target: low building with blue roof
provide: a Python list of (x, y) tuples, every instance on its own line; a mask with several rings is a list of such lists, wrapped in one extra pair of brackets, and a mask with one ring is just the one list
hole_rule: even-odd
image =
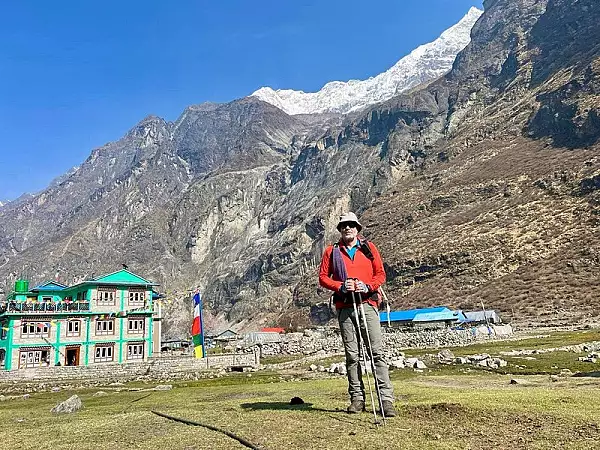
[(385, 312), (380, 312), (380, 323), (387, 324), (393, 327), (400, 327), (404, 326), (418, 328), (437, 328), (451, 326), (457, 323), (467, 322), (467, 319), (461, 311), (455, 311), (445, 307), (441, 306), (439, 307), (421, 308), (417, 309), (394, 311), (389, 313)]

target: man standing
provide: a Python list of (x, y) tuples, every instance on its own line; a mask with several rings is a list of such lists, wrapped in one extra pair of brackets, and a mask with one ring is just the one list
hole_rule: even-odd
[(362, 340), (368, 347), (367, 335), (362, 318), (356, 317), (352, 299), (362, 302), (366, 320), (376, 372), (374, 377), (379, 388), (384, 417), (393, 417), (397, 414), (393, 405), (394, 397), (393, 390), (389, 377), (388, 366), (383, 357), (381, 331), (378, 309), (379, 287), (384, 283), (386, 278), (381, 257), (375, 245), (360, 238), (358, 234), (362, 227), (355, 214), (349, 211), (341, 216), (337, 228), (341, 235), (338, 243), (328, 246), (323, 255), (320, 267), (319, 280), (320, 285), (332, 291), (338, 313), (338, 318), (345, 351), (348, 382), (348, 391), (351, 402), (347, 409), (348, 413), (358, 413), (365, 410), (365, 391), (360, 368), (358, 331), (359, 327)]

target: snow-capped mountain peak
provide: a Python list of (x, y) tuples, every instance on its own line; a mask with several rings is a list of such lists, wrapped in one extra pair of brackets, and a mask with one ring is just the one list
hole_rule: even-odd
[(269, 87), (263, 87), (255, 91), (252, 95), (281, 109), (289, 114), (309, 114), (330, 112), (347, 113), (384, 101), (418, 85), (436, 79), (450, 70), (457, 54), (466, 47), (470, 40), (470, 30), (483, 12), (472, 6), (467, 14), (456, 24), (443, 32), (435, 41), (418, 47), (385, 72), (365, 80), (351, 80), (347, 82), (335, 81), (325, 84), (320, 91), (312, 93), (287, 89), (274, 90)]

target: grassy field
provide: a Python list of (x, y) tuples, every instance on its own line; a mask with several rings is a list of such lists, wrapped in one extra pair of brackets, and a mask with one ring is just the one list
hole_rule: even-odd
[[(521, 384), (510, 384), (511, 375), (481, 371), (471, 374), (460, 373), (455, 366), (422, 372), (394, 371), (392, 376), (397, 398), (398, 417), (388, 420), (386, 426), (375, 426), (372, 413), (349, 415), (344, 412), (347, 402), (345, 378), (329, 375), (313, 378), (264, 372), (233, 375), (223, 378), (175, 384), (171, 391), (128, 391), (134, 387), (152, 388), (155, 384), (135, 384), (86, 390), (32, 393), (30, 398), (15, 397), (0, 404), (0, 448), (5, 449), (149, 449), (174, 450), (247, 448), (225, 434), (202, 427), (185, 425), (154, 415), (155, 411), (225, 429), (263, 449), (508, 449), (600, 449), (600, 379), (592, 377), (571, 377), (552, 382), (548, 375), (520, 375)], [(74, 393), (82, 397), (84, 408), (75, 414), (55, 416), (49, 409)], [(480, 352), (497, 353), (506, 343), (493, 343), (484, 348), (464, 348), (466, 355)], [(559, 342), (579, 343), (590, 339), (591, 335), (571, 336), (558, 336)], [(289, 403), (294, 396), (302, 397), (306, 404), (292, 407)], [(534, 339), (528, 344), (545, 345), (543, 338), (554, 342), (555, 336)], [(93, 396), (99, 389), (107, 392), (105, 396)], [(519, 340), (520, 348), (533, 348)], [(576, 360), (576, 354), (570, 353), (569, 361)]]

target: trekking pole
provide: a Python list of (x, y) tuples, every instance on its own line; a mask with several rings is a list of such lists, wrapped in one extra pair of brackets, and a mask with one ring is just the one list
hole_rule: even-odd
[[(358, 342), (360, 346), (360, 351), (362, 354), (364, 365), (368, 383), (369, 390), (374, 418), (376, 426), (378, 426), (379, 422), (378, 423), (373, 391), (369, 374), (367, 369), (366, 352), (364, 343), (361, 335), (359, 318), (358, 311), (356, 303), (355, 293), (353, 290), (351, 293), (354, 312), (356, 323), (356, 333)], [(359, 370), (360, 368), (360, 361), (359, 363)]]
[(372, 351), (370, 337), (363, 303), (361, 301), (360, 306), (360, 311), (365, 329), (366, 338), (368, 347), (369, 355), (371, 362), (371, 367), (373, 375), (379, 403), (383, 423), (385, 426), (385, 415), (383, 405), (383, 401), (381, 395), (379, 384), (377, 381), (377, 376), (375, 364)]
[(387, 319), (388, 327), (389, 329), (391, 326), (391, 321), (390, 317), (391, 311), (389, 300), (382, 287), (379, 287), (379, 291), (384, 299), (386, 306)]

